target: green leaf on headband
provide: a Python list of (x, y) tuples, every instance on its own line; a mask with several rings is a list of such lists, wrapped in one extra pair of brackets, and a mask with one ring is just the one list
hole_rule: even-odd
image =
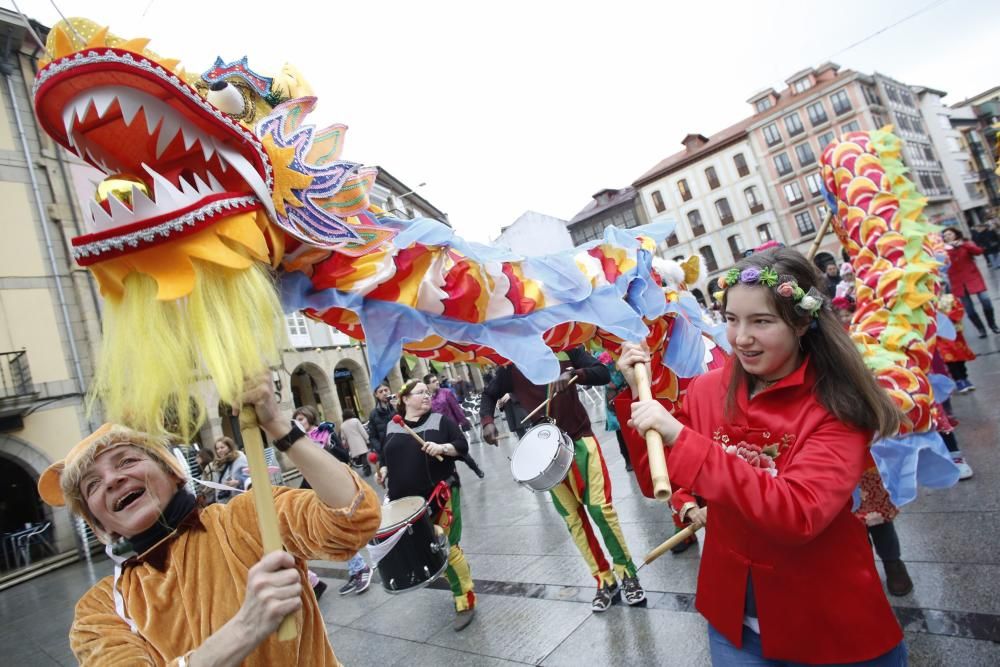
[(779, 277), (775, 270), (771, 267), (764, 267), (761, 271), (759, 279), (759, 283), (769, 287), (773, 287), (777, 284)]

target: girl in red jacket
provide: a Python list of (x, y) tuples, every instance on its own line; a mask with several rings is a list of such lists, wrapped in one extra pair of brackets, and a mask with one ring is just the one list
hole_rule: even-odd
[[(902, 417), (888, 395), (881, 389), (817, 287), (818, 277), (810, 262), (798, 252), (782, 248), (753, 254), (724, 276), (722, 304), (733, 354), (724, 367), (693, 379), (676, 419), (657, 400), (630, 403), (628, 395), (616, 401), (620, 421), (631, 426), (625, 436), (635, 441), (649, 428), (661, 432), (667, 450), (669, 475), (681, 500), (695, 494), (707, 503), (707, 514), (695, 510), (684, 515), (709, 525), (699, 573), (696, 606), (708, 622), (713, 665), (741, 664), (753, 654), (760, 664), (784, 663), (906, 665), (902, 632), (883, 591), (864, 527), (852, 514), (852, 493), (859, 484), (873, 437), (895, 435)], [(633, 365), (650, 359), (639, 346), (625, 345), (619, 363), (635, 396)], [(633, 461), (637, 475), (649, 475), (645, 455)]]

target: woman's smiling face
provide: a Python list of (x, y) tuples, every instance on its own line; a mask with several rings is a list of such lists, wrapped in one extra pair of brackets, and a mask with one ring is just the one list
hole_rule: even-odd
[(79, 487), (83, 498), (92, 516), (109, 534), (130, 538), (151, 527), (160, 517), (165, 507), (177, 492), (180, 481), (163, 466), (140, 448), (130, 445), (120, 445), (106, 450), (97, 456), (88, 471), (82, 476)]
[(796, 332), (775, 310), (771, 290), (765, 287), (749, 286), (739, 284), (730, 288), (727, 293), (725, 317), (727, 324), (727, 337), (739, 362), (747, 372), (763, 380), (770, 381), (782, 378), (797, 368), (800, 362), (799, 336), (803, 332)]

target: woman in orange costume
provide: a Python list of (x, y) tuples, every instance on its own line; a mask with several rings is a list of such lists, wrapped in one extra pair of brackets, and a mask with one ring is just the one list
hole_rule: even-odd
[[(253, 403), (262, 429), (310, 480), (314, 490), (273, 489), (282, 540), (288, 550), (263, 555), (252, 494), (241, 494), (229, 503), (198, 509), (194, 496), (185, 489), (186, 473), (160, 439), (122, 426), (105, 424), (42, 474), (38, 484), (41, 497), (51, 505), (68, 505), (91, 525), (116, 563), (115, 574), (99, 582), (79, 600), (70, 634), (71, 648), (81, 665), (168, 665), (172, 667), (258, 665), (338, 665), (317, 602), (306, 582), (306, 559), (320, 558), (345, 559), (365, 545), (380, 523), (378, 497), (351, 470), (311, 444), (305, 434), (278, 411), (269, 379), (245, 392), (245, 403)], [(293, 640), (281, 641), (273, 634), (283, 617), (294, 613), (299, 632)]]

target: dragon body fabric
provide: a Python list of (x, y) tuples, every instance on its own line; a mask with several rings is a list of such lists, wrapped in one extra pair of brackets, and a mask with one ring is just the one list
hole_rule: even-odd
[(559, 372), (554, 352), (592, 341), (613, 351), (622, 340), (647, 340), (662, 363), (654, 364), (653, 387), (655, 394), (676, 403), (685, 379), (704, 370), (708, 337), (726, 343), (685, 289), (664, 289), (652, 265), (654, 245), (673, 230), (670, 222), (627, 231), (608, 229), (603, 240), (545, 258), (521, 258), (461, 240), (447, 225), (430, 219), (399, 220), (385, 214), (368, 199), (378, 171), (341, 159), (345, 125), (317, 128), (303, 123), (317, 102), (300, 74), (288, 65), (272, 79), (252, 71), (246, 58), (227, 63), (219, 58), (205, 74), (193, 75), (147, 49), (148, 39), (122, 40), (87, 19), (69, 19), (50, 30), (45, 61), (34, 83), (34, 104), (40, 124), (49, 136), (106, 175), (90, 208), (90, 233), (72, 240), (75, 259), (94, 273), (106, 302), (103, 348), (92, 392), (109, 418), (146, 431), (160, 431), (173, 408), (179, 430), (189, 432), (206, 414), (198, 383), (210, 377), (223, 401), (235, 402), (244, 379), (276, 364), (285, 343), (283, 312), (299, 310), (358, 339), (367, 339), (373, 379), (384, 378), (403, 351), (434, 360), (518, 365), (533, 382), (551, 381)]
[(937, 429), (938, 402), (946, 399), (947, 383), (931, 374), (932, 355), (939, 327), (953, 329), (937, 312), (937, 301), (941, 286), (941, 263), (936, 258), (935, 244), (941, 244), (936, 227), (927, 223), (922, 214), (926, 201), (907, 177), (900, 156), (901, 142), (889, 129), (849, 133), (829, 145), (822, 154), (823, 176), (829, 202), (835, 213), (832, 224), (855, 269), (856, 305), (850, 332), (866, 363), (906, 417), (906, 423), (898, 436), (877, 441), (872, 446), (873, 467), (866, 475), (873, 480), (879, 476), (893, 503), (899, 506), (914, 499), (917, 484), (933, 487), (952, 486), (959, 477)]

